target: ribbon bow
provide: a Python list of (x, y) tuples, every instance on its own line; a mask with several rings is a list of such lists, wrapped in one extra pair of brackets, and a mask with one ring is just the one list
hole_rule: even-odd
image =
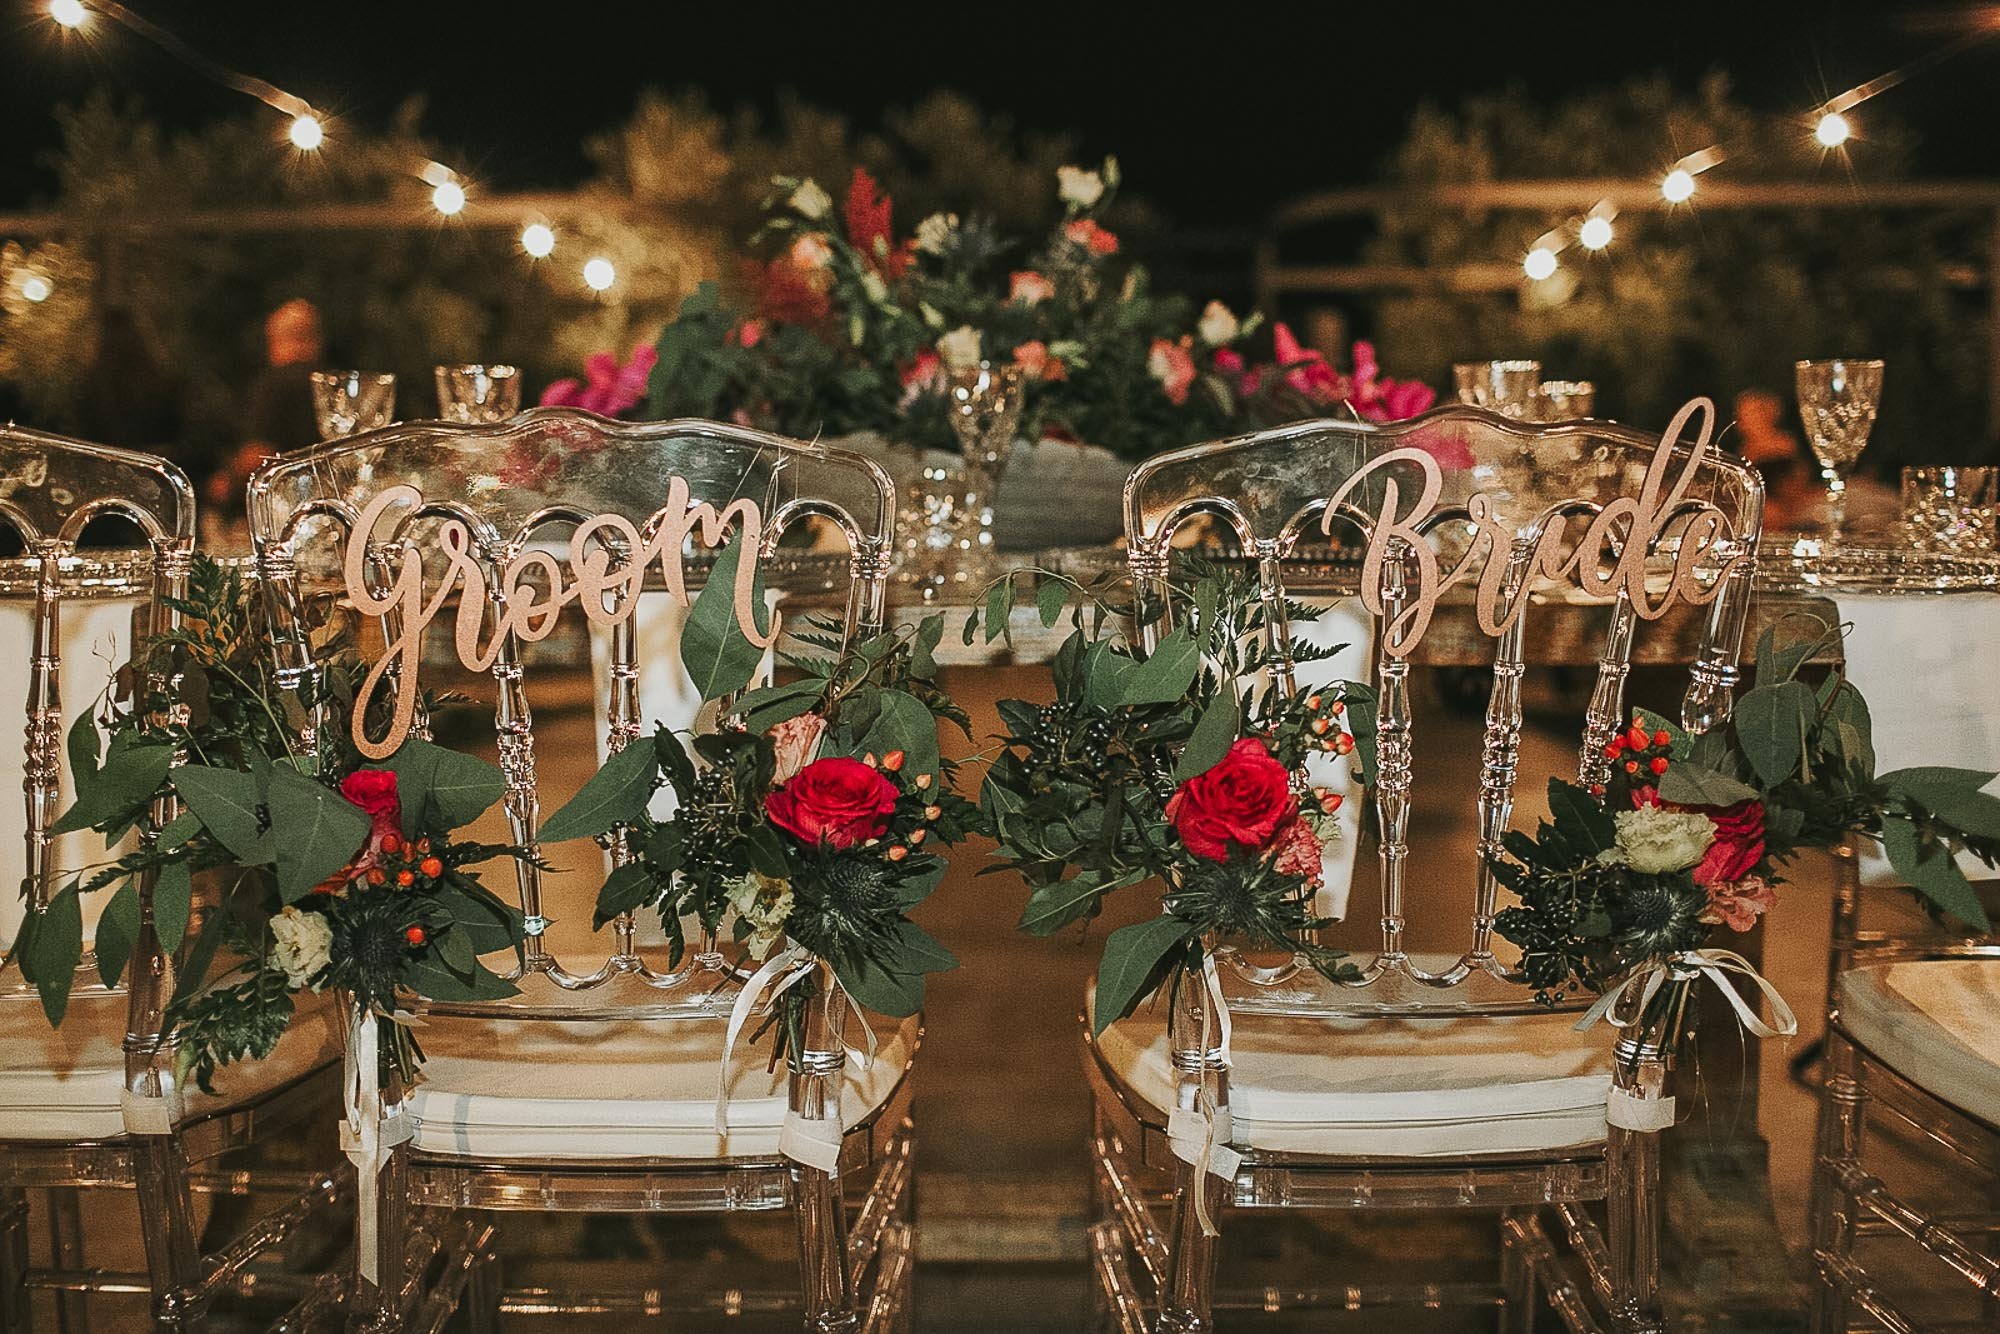
[[(1733, 951), (1717, 949), (1695, 949), (1643, 964), (1602, 996), (1583, 1015), (1573, 1027), (1581, 1033), (1601, 1020), (1621, 1029), (1640, 1021), (1650, 1002), (1677, 968), (1692, 968), (1713, 982), (1725, 997), (1745, 1030), (1760, 1038), (1796, 1035), (1798, 1028), (1796, 1016), (1774, 985), (1761, 975), (1747, 959)], [(1770, 1006), (1774, 1022), (1767, 1025), (1757, 1011), (1727, 979), (1729, 973), (1748, 978)], [(1619, 1000), (1636, 984), (1641, 988), (1633, 1019), (1620, 1020), (1614, 1012)]]
[[(719, 1138), (728, 1134), (729, 1076), (733, 1049), (760, 1001), (767, 997), (772, 1001), (814, 974), (816, 957), (799, 945), (792, 945), (770, 957), (745, 984), (732, 1006), (722, 1051), (715, 1108), (715, 1126)], [(836, 1168), (844, 1130), (837, 1088), (823, 1119), (805, 1119), (788, 1107), (780, 1134), (779, 1151), (792, 1160), (828, 1173)], [(867, 1069), (872, 1066), (877, 1049), (873, 1027), (863, 1022), (866, 1053), (846, 1048), (846, 1054)]]

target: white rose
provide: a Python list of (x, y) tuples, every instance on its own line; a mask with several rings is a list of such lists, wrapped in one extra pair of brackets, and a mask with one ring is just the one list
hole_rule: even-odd
[(831, 198), (814, 180), (807, 178), (798, 185), (789, 198), (789, 206), (804, 217), (816, 220), (825, 217), (831, 206)]
[(1701, 812), (1672, 811), (1659, 806), (1645, 806), (1616, 814), (1615, 848), (1600, 856), (1601, 861), (1620, 862), (1643, 874), (1663, 874), (1684, 871), (1698, 864), (1714, 840), (1714, 824)]
[(1085, 210), (1095, 205), (1102, 197), (1105, 188), (1103, 178), (1096, 172), (1072, 166), (1063, 166), (1058, 169), (1059, 195), (1065, 203)]
[(966, 324), (939, 338), (936, 347), (940, 357), (946, 365), (955, 369), (963, 369), (977, 366), (982, 357), (981, 336), (978, 330)]
[(791, 260), (796, 264), (805, 268), (818, 269), (828, 266), (833, 261), (833, 251), (823, 236), (816, 232), (797, 237), (789, 252)]
[(920, 251), (934, 255), (942, 255), (949, 245), (960, 221), (955, 213), (937, 213), (925, 218), (916, 229), (916, 248)]
[(268, 922), (274, 939), (273, 957), (286, 974), (288, 985), (297, 988), (308, 986), (311, 980), (325, 969), (330, 961), (331, 928), (324, 914), (302, 911), (294, 906), (286, 906)]
[(1237, 318), (1224, 304), (1217, 300), (1211, 300), (1203, 310), (1198, 326), (1199, 333), (1204, 342), (1210, 346), (1221, 346), (1234, 340), (1240, 333), (1240, 323)]

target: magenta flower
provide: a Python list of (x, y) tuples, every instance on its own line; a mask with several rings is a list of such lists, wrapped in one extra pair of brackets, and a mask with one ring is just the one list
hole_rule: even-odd
[(541, 406), (574, 406), (608, 417), (619, 417), (633, 410), (644, 400), (650, 375), (658, 360), (658, 350), (650, 344), (640, 344), (622, 366), (611, 352), (596, 353), (585, 361), (585, 379), (581, 382), (572, 377), (554, 382), (545, 389), (539, 401)]

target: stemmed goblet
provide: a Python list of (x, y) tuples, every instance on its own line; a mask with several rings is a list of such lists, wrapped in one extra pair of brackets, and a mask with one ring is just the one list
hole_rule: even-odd
[(1882, 360), (1827, 359), (1798, 361), (1795, 368), (1800, 411), (1809, 441), (1827, 486), (1827, 517), (1819, 554), (1832, 554), (1843, 545), (1848, 476), (1864, 450), (1877, 415), (1884, 371)]
[(958, 546), (976, 556), (991, 545), (989, 533), (999, 483), (1012, 449), (1023, 407), (1023, 378), (1019, 367), (981, 362), (976, 365), (950, 369), (946, 378), (947, 411), (964, 460), (958, 494), (957, 521), (965, 527)]

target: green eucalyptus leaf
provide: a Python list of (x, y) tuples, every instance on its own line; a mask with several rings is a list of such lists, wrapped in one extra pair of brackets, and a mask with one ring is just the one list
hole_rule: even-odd
[(1914, 823), (1905, 817), (1892, 814), (1883, 819), (1881, 839), (1887, 857), (1896, 874), (1950, 916), (1985, 933), (1992, 927), (1980, 900), (1949, 851), (1936, 843), (1926, 844)]
[(1994, 773), (1942, 766), (1921, 766), (1894, 771), (1881, 779), (1892, 795), (1911, 800), (1959, 832), (1989, 839), (2000, 839), (2000, 798), (1980, 790), (1993, 781)]
[(100, 977), (106, 987), (116, 986), (123, 974), (139, 935), (141, 913), (136, 883), (129, 876), (106, 902), (97, 925), (94, 949)]
[(1692, 745), (1693, 737), (1676, 722), (1649, 709), (1636, 708), (1633, 713), (1650, 735), (1665, 731), (1670, 737), (1668, 754), (1671, 761), (1686, 758)]
[(657, 747), (633, 741), (607, 759), (603, 767), (588, 779), (574, 797), (540, 826), (538, 841), (550, 843), (595, 836), (616, 825), (637, 820), (645, 811), (658, 779), (660, 763)]
[(44, 912), (35, 916), (31, 944), (32, 959), (24, 952), (23, 963), (31, 962), (31, 973), (50, 1024), (59, 1026), (65, 1015), (77, 967), (82, 956), (82, 925), (78, 886), (73, 881), (51, 898)]
[(1059, 619), (1068, 600), (1068, 587), (1056, 579), (1045, 579), (1037, 590), (1037, 610), (1043, 628), (1053, 628)]
[(737, 709), (752, 732), (763, 732), (780, 723), (811, 711), (827, 691), (827, 682), (818, 678), (809, 677), (785, 685), (765, 687), (746, 693), (737, 702)]
[(1016, 592), (1012, 574), (999, 579), (988, 590), (985, 606), (985, 642), (990, 643), (1007, 631)]
[(1737, 737), (1752, 767), (1767, 789), (1782, 783), (1797, 773), (1804, 757), (1806, 735), (1817, 710), (1813, 691), (1801, 681), (1787, 680), (1779, 685), (1758, 687), (1746, 693), (1732, 715)]
[(1098, 876), (1092, 872), (1085, 872), (1067, 880), (1041, 886), (1032, 893), (1019, 920), (1018, 929), (1037, 937), (1048, 936), (1072, 923), (1095, 914), (1104, 890)]
[(58, 834), (117, 824), (121, 818), (143, 808), (164, 781), (176, 750), (172, 745), (151, 743), (124, 743), (125, 732), (114, 740), (104, 763), (88, 780), (79, 782), (77, 799), (51, 828), (50, 833)]
[(1121, 704), (1136, 705), (1165, 703), (1180, 699), (1192, 685), (1200, 667), (1200, 648), (1184, 627), (1178, 627), (1160, 640), (1153, 653), (1138, 664), (1126, 681)]
[(100, 744), (93, 709), (86, 708), (77, 717), (68, 731), (66, 738), (67, 759), (74, 784), (80, 793), (98, 775)]
[(1239, 735), (1239, 702), (1233, 689), (1224, 687), (1198, 717), (1172, 772), (1175, 782), (1180, 783), (1206, 772), (1222, 761)]
[(936, 774), (941, 766), (936, 718), (922, 701), (901, 690), (882, 690), (877, 692), (878, 710), (873, 723), (854, 746), (858, 752), (884, 756), (895, 750), (903, 750), (905, 757), (904, 772), (913, 779), (920, 774)]
[(1130, 1013), (1159, 983), (1164, 974), (1164, 965), (1177, 953), (1198, 929), (1192, 924), (1169, 913), (1115, 930), (1107, 937), (1097, 979), (1092, 1033), (1100, 1035), (1110, 1023)]
[(1612, 847), (1615, 843), (1616, 827), (1613, 815), (1584, 789), (1558, 778), (1550, 778), (1548, 790), (1548, 801), (1553, 818), (1575, 837), (1580, 836), (1584, 843), (1583, 851), (1593, 855)]
[(656, 881), (644, 863), (635, 861), (614, 869), (600, 888), (593, 915), (593, 929), (599, 929), (619, 915), (637, 910), (652, 898), (656, 889)]
[(935, 613), (920, 619), (912, 639), (910, 673), (916, 680), (933, 680), (937, 670), (935, 652), (941, 641), (945, 626), (942, 613)]
[(172, 861), (159, 867), (152, 889), (152, 905), (155, 930), (162, 950), (170, 956), (178, 951), (185, 936), (192, 910), (192, 874), (186, 861)]
[(1726, 806), (1759, 797), (1757, 790), (1731, 777), (1688, 760), (1670, 765), (1657, 787), (1663, 800), (1683, 805)]
[(520, 949), (523, 933), (523, 919), (519, 909), (500, 898), (475, 879), (458, 870), (451, 870), (436, 892), (435, 904), (480, 955)]
[(421, 996), (435, 1001), (454, 1002), (503, 999), (518, 994), (518, 988), (512, 983), (476, 963), (468, 974), (456, 974), (440, 964), (421, 956), (407, 960), (404, 968), (404, 982)]
[[(744, 535), (740, 528), (714, 563), (684, 622), (681, 643), (681, 660), (703, 701), (713, 700), (747, 685), (762, 663), (764, 651), (750, 641), (738, 619), (735, 605), (737, 572), (744, 555)], [(759, 570), (752, 595), (752, 612), (760, 636), (769, 632), (769, 613), (764, 604), (762, 578)]]
[(276, 856), (269, 830), (262, 827), (263, 798), (255, 775), (235, 769), (189, 764), (174, 770), (174, 787), (190, 811), (219, 843), (244, 865), (267, 865), (275, 861)]
[(842, 985), (855, 1002), (867, 1009), (887, 1016), (900, 1018), (916, 1013), (923, 1005), (925, 982), (923, 972), (907, 973), (890, 971), (874, 960), (862, 957), (829, 959)]
[(268, 798), (276, 855), (279, 898), (285, 903), (295, 902), (346, 865), (369, 836), (371, 825), (368, 815), (336, 792), (282, 765), (271, 771)]
[(424, 832), (447, 832), (471, 823), (500, 800), (505, 790), (505, 776), (498, 767), (483, 759), (410, 736), (382, 766), (396, 773), (404, 836), (413, 838)]

